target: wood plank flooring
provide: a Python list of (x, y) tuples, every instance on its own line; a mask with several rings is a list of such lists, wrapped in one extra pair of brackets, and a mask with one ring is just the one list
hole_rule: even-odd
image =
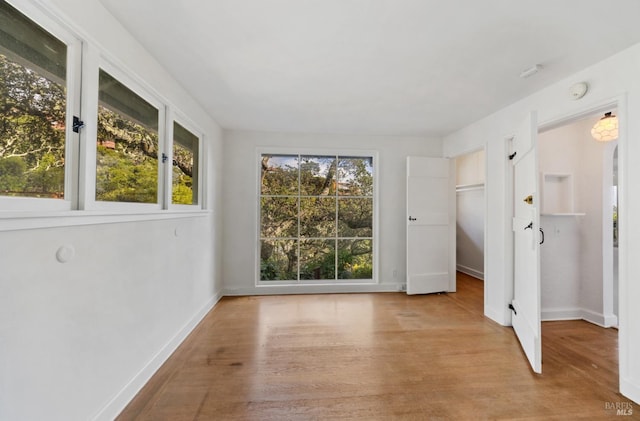
[[(578, 321), (543, 323), (543, 375), (532, 374), (512, 329), (498, 325), (483, 316), (483, 282), (458, 273), (458, 293), (410, 297), (401, 293), (239, 297), (225, 297), (210, 313), (119, 416), (119, 420), (353, 420), (583, 419), (605, 419), (617, 417), (610, 404), (630, 402), (618, 393), (617, 348), (617, 331)], [(637, 418), (640, 408), (634, 405), (634, 415), (623, 419)]]

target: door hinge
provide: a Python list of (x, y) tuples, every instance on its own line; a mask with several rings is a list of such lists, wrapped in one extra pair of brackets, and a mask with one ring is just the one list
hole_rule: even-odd
[(513, 160), (515, 157), (517, 153), (517, 151), (515, 152), (511, 153), (513, 154), (508, 155), (509, 160)]
[(79, 119), (79, 117), (75, 116), (73, 116), (73, 120), (72, 127), (73, 132), (78, 133), (79, 133), (79, 130), (84, 127), (84, 122)]
[(514, 306), (512, 305), (514, 304), (509, 304), (508, 307), (511, 311), (512, 310), (515, 315), (517, 315), (517, 312)]

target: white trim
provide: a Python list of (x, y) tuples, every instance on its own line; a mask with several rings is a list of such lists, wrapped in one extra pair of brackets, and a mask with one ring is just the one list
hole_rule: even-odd
[(618, 142), (614, 141), (608, 143), (604, 149), (602, 159), (603, 170), (602, 195), (602, 256), (603, 260), (602, 267), (602, 282), (603, 314), (608, 315), (604, 317), (604, 326), (617, 326), (617, 316), (614, 315), (614, 277), (615, 268), (613, 232), (614, 232), (613, 221), (613, 213), (612, 198), (614, 170), (614, 154), (616, 150)]
[(479, 279), (484, 281), (484, 272), (472, 268), (461, 264), (457, 264), (456, 269), (458, 271)]
[[(86, 146), (85, 151), (85, 164), (84, 173), (86, 177), (82, 203), (85, 210), (114, 210), (112, 211), (142, 209), (159, 210), (163, 209), (165, 186), (165, 169), (162, 163), (161, 154), (166, 151), (166, 110), (167, 106), (161, 99), (137, 82), (136, 74), (129, 74), (110, 61), (102, 54), (98, 54), (97, 58), (87, 59), (87, 64), (84, 69), (84, 73), (88, 73), (89, 83), (85, 87), (86, 103), (85, 116), (91, 125), (83, 141)], [(97, 170), (96, 159), (99, 93), (100, 86), (99, 81), (100, 70), (104, 72), (145, 101), (157, 110), (158, 114), (157, 121), (158, 153), (157, 162), (157, 190), (155, 203), (139, 203), (100, 201), (95, 199), (97, 184), (96, 174)], [(87, 86), (95, 87), (95, 89), (86, 88)], [(88, 114), (93, 117), (89, 121)], [(92, 54), (89, 50), (87, 55)]]
[(163, 364), (183, 342), (187, 337), (214, 307), (224, 295), (219, 291), (202, 307), (196, 312), (193, 316), (151, 359), (121, 390), (100, 409), (97, 412), (91, 419), (96, 420), (114, 420), (120, 413), (142, 388)]
[[(495, 311), (493, 308), (485, 306), (484, 314), (485, 316), (486, 317), (503, 326), (511, 326), (511, 321), (507, 322), (504, 318), (504, 312), (500, 311)], [(486, 282), (485, 284), (485, 289), (486, 287)]]
[(541, 314), (541, 321), (545, 322), (548, 321), (577, 320), (582, 320), (582, 309), (578, 308), (554, 308), (552, 309), (542, 309)]
[(548, 321), (575, 320), (583, 320), (599, 326), (605, 328), (617, 326), (617, 317), (611, 315), (609, 316), (583, 308), (551, 308), (541, 310), (541, 320), (545, 322)]
[[(637, 385), (640, 384), (640, 380), (634, 380), (626, 378), (621, 376), (620, 381), (620, 390), (621, 394), (635, 402), (635, 403), (640, 405), (640, 387)], [(635, 408), (636, 412), (639, 408)]]
[(25, 197), (16, 197), (0, 196), (0, 209), (7, 210), (20, 210), (33, 211), (37, 210), (66, 211), (73, 209), (77, 204), (76, 186), (77, 182), (77, 167), (75, 163), (79, 153), (78, 136), (71, 129), (74, 115), (79, 115), (80, 101), (81, 50), (82, 42), (72, 29), (53, 14), (41, 7), (39, 3), (35, 4), (28, 1), (19, 1), (13, 0), (8, 2), (10, 6), (67, 46), (66, 67), (66, 77), (64, 81), (66, 109), (65, 114), (65, 138), (64, 155), (65, 159), (64, 172), (64, 199), (56, 199)]
[(345, 284), (297, 284), (261, 285), (253, 287), (231, 288), (227, 288), (223, 291), (225, 296), (243, 296), (266, 295), (284, 295), (307, 294), (323, 294), (346, 293), (363, 293), (386, 292), (402, 292), (402, 283), (380, 283), (358, 284), (353, 283)]
[[(619, 298), (618, 319), (619, 378), (621, 390), (629, 391), (637, 402), (640, 402), (640, 393), (638, 393), (638, 387), (640, 380), (634, 379), (634, 387), (629, 381), (630, 364), (628, 360), (632, 357), (629, 352), (630, 346), (630, 336), (637, 339), (637, 335), (629, 335), (629, 329), (630, 321), (628, 308), (637, 304), (630, 299), (628, 292), (628, 260), (627, 253), (628, 249), (626, 223), (629, 214), (628, 199), (631, 189), (627, 187), (628, 176), (627, 171), (628, 155), (627, 151), (628, 133), (628, 97), (626, 93), (617, 97), (617, 101), (619, 124), (618, 153), (618, 249), (619, 256), (618, 265), (618, 294)], [(633, 99), (638, 99), (636, 94)]]
[[(514, 214), (513, 210), (514, 202), (514, 172), (512, 162), (508, 157), (512, 152), (514, 148), (513, 141), (515, 135), (503, 137), (503, 149), (505, 177), (504, 194), (505, 199), (504, 206), (505, 218), (503, 222), (504, 236), (503, 242), (505, 249), (504, 263), (503, 308), (503, 320), (505, 325), (513, 325), (513, 313), (508, 306), (511, 302), (514, 295), (514, 285), (515, 281), (514, 272), (514, 236), (512, 222)], [(486, 215), (489, 216), (489, 203), (487, 194), (487, 210)], [(489, 255), (489, 249), (485, 247), (485, 256)], [(489, 268), (485, 265), (485, 269)]]
[(34, 213), (31, 214), (27, 213), (16, 214), (12, 213), (8, 217), (4, 217), (0, 211), (0, 232), (26, 230), (47, 228), (66, 227), (132, 222), (204, 217), (213, 214), (210, 211), (198, 210), (183, 211), (173, 210), (171, 211), (143, 212), (116, 212), (94, 211), (70, 211), (55, 213), (48, 212)]
[[(204, 156), (203, 143), (203, 131), (187, 117), (181, 112), (173, 107), (169, 107), (167, 111), (167, 121), (166, 136), (167, 140), (166, 151), (169, 163), (165, 172), (166, 176), (166, 202), (165, 209), (204, 209), (203, 194)], [(188, 205), (172, 204), (172, 198), (173, 176), (173, 150), (174, 134), (173, 132), (174, 124), (178, 124), (198, 138), (197, 163), (197, 173), (196, 177), (197, 185), (197, 189), (196, 193), (197, 203), (192, 205)]]
[(586, 309), (582, 309), (582, 316), (581, 318), (586, 321), (597, 325), (602, 327), (606, 327), (605, 322), (605, 317), (603, 314), (599, 313)]
[[(311, 148), (270, 147), (258, 146), (255, 150), (255, 162), (254, 167), (256, 172), (254, 176), (256, 197), (254, 211), (255, 231), (256, 239), (254, 268), (255, 268), (254, 284), (256, 288), (283, 285), (296, 287), (300, 285), (343, 285), (347, 282), (354, 285), (373, 284), (379, 284), (379, 257), (378, 252), (379, 248), (377, 239), (379, 219), (379, 176), (380, 160), (378, 151), (369, 149)], [(371, 157), (373, 170), (373, 218), (372, 235), (362, 239), (371, 239), (373, 247), (372, 257), (373, 261), (373, 279), (355, 280), (351, 279), (319, 280), (264, 281), (260, 280), (260, 250), (261, 246), (260, 233), (261, 224), (260, 217), (261, 188), (260, 179), (261, 158), (263, 154), (283, 155), (302, 156), (300, 155), (339, 157)], [(336, 196), (339, 201), (340, 196)], [(305, 197), (299, 195), (296, 197)]]

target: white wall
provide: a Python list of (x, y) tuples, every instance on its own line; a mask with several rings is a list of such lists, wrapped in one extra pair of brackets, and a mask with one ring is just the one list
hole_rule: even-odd
[[(620, 279), (620, 331), (619, 335), (621, 392), (640, 403), (640, 359), (634, 357), (640, 354), (640, 285), (636, 280), (640, 278), (640, 220), (628, 216), (640, 213), (640, 198), (634, 186), (640, 181), (640, 166), (633, 164), (640, 161), (640, 77), (640, 45), (636, 45), (608, 59), (571, 76), (499, 111), (446, 137), (443, 147), (445, 156), (455, 156), (474, 150), (486, 144), (487, 162), (487, 193), (492, 210), (487, 219), (487, 250), (488, 260), (485, 269), (485, 282), (489, 282), (487, 294), (487, 315), (502, 324), (510, 324), (511, 315), (507, 307), (513, 295), (510, 221), (508, 219), (507, 188), (507, 157), (506, 139), (514, 134), (518, 126), (532, 110), (537, 110), (540, 123), (548, 123), (567, 118), (573, 115), (585, 113), (617, 100), (622, 130), (619, 142), (620, 210)], [(572, 100), (567, 93), (571, 84), (586, 80), (590, 86), (589, 93), (579, 101)]]
[[(613, 268), (604, 262), (603, 204), (606, 193), (604, 174), (607, 169), (604, 165), (604, 158), (613, 145), (609, 143), (596, 142), (590, 135), (590, 129), (602, 115), (598, 114), (539, 134), (539, 171), (544, 174), (571, 174), (572, 184), (563, 198), (572, 198), (573, 206), (569, 211), (586, 214), (579, 216), (541, 216), (541, 225), (545, 233), (545, 242), (541, 249), (541, 303), (543, 320), (582, 318), (601, 325), (606, 325), (606, 319), (612, 314), (605, 314), (603, 289), (606, 267), (609, 283), (613, 274)], [(544, 194), (542, 210), (555, 207), (548, 203)], [(541, 176), (541, 186), (544, 193), (546, 185)]]
[(457, 270), (484, 280), (484, 237), (485, 197), (484, 193), (485, 171), (485, 156), (484, 149), (456, 158), (456, 260)]
[[(283, 293), (288, 292), (369, 291), (397, 291), (405, 281), (406, 275), (406, 220), (406, 157), (410, 155), (421, 156), (442, 156), (441, 143), (438, 139), (417, 138), (332, 135), (292, 134), (240, 131), (226, 131), (224, 138), (224, 161), (225, 183), (223, 190), (223, 216), (225, 221), (224, 230), (223, 272), (226, 294)], [(379, 246), (379, 284), (371, 286), (343, 286), (323, 287), (304, 285), (293, 287), (255, 287), (256, 269), (258, 205), (257, 198), (258, 163), (257, 152), (258, 147), (324, 149), (331, 153), (346, 149), (360, 149), (375, 150), (379, 152), (378, 173), (379, 193), (378, 204), (379, 232), (377, 238)]]
[[(222, 289), (220, 271), (220, 202), (222, 142), (220, 128), (107, 12), (98, 0), (55, 0), (46, 3), (51, 13), (60, 17), (85, 40), (102, 48), (197, 124), (205, 135), (207, 167), (207, 207), (212, 211), (176, 219), (22, 230), (0, 232), (0, 420), (64, 420), (111, 419), (117, 414), (217, 299)], [(75, 257), (65, 264), (56, 261), (56, 252), (63, 244), (75, 248)], [(16, 1), (18, 7), (32, 3)]]

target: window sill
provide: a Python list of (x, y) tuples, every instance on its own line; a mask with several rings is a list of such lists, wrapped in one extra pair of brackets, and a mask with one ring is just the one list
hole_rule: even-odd
[(367, 279), (358, 280), (356, 279), (342, 279), (337, 281), (331, 280), (314, 280), (292, 281), (258, 281), (255, 288), (274, 287), (289, 287), (302, 288), (300, 289), (315, 287), (352, 286), (377, 284), (377, 280)]
[(45, 228), (68, 227), (90, 225), (122, 223), (131, 222), (165, 220), (204, 217), (211, 214), (210, 210), (170, 210), (137, 212), (129, 211), (122, 212), (90, 211), (34, 212), (0, 212), (0, 232), (40, 229)]

